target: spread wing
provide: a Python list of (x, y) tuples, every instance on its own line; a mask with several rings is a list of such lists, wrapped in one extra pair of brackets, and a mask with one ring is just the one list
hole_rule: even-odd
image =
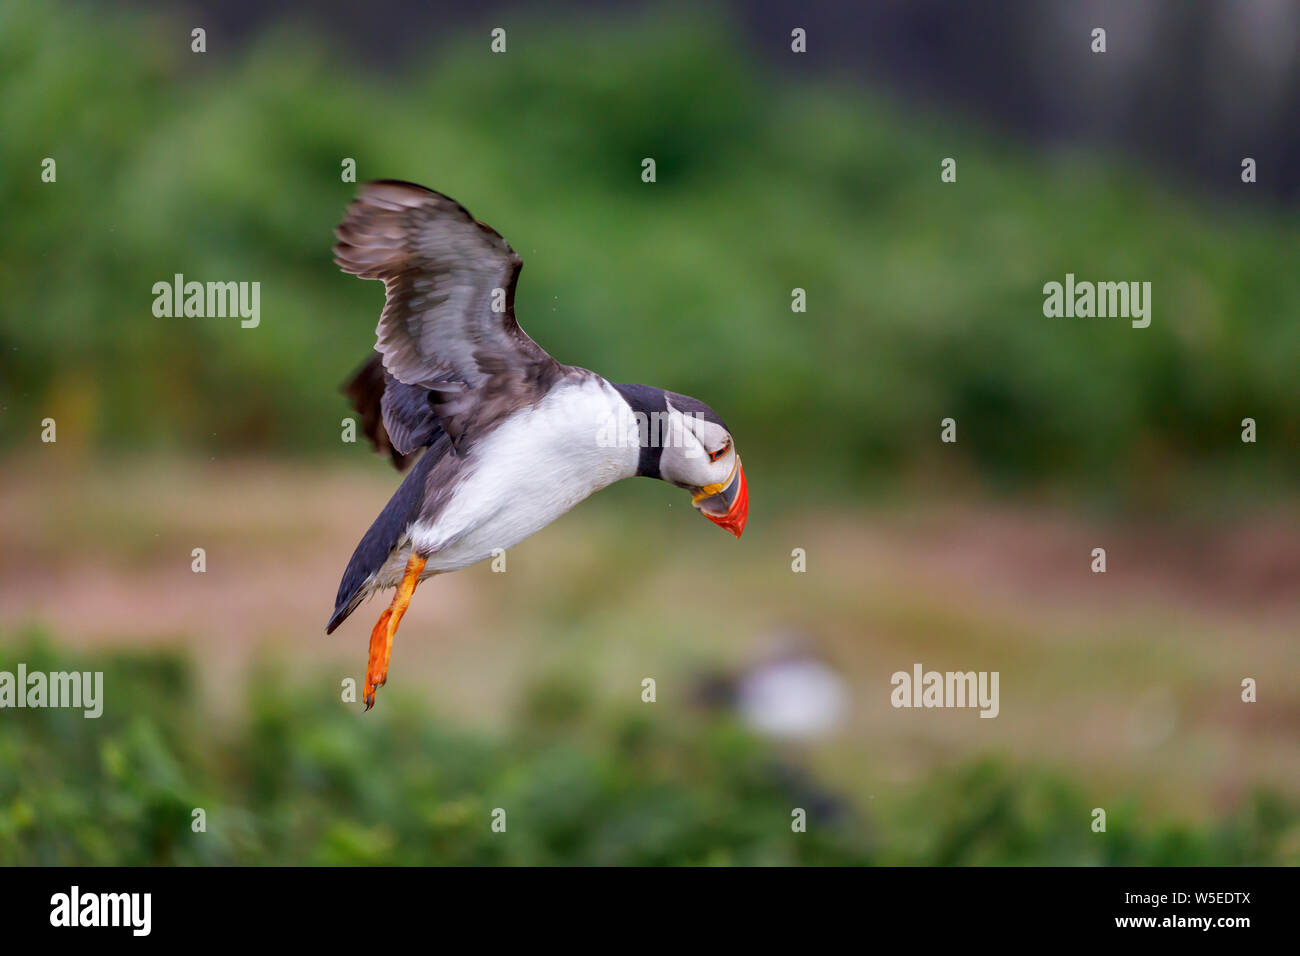
[(561, 366), (519, 327), (513, 312), (514, 294), (522, 261), (498, 233), (474, 219), (460, 204), (442, 194), (411, 183), (384, 180), (364, 184), (336, 230), (335, 261), (344, 272), (385, 281), (387, 300), (377, 328), (377, 348), (386, 372), (399, 383), (428, 391), (429, 406), (458, 449), (498, 418), (541, 397), (561, 371)]

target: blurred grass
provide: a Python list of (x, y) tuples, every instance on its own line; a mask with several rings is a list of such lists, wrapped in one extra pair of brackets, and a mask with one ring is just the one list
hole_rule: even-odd
[[(37, 444), (41, 417), (58, 418), (60, 442), (100, 449), (337, 454), (343, 405), (333, 388), (369, 350), (382, 289), (339, 274), (330, 263), (331, 230), (355, 188), (339, 181), (341, 159), (356, 157), (360, 178), (406, 177), (449, 192), (508, 237), (526, 261), (517, 307), (525, 327), (562, 361), (594, 367), (615, 381), (646, 381), (700, 396), (722, 412), (741, 439), (749, 468), (787, 486), (860, 490), (866, 483), (946, 478), (1002, 488), (1052, 487), (1159, 508), (1191, 481), (1220, 503), (1294, 488), (1300, 420), (1293, 379), (1300, 340), (1296, 218), (1260, 207), (1222, 208), (1190, 200), (1154, 175), (1106, 157), (1047, 154), (948, 119), (904, 114), (845, 84), (776, 78), (751, 64), (725, 21), (696, 13), (563, 27), (518, 15), (507, 56), (492, 56), (482, 36), (439, 37), (426, 55), (394, 76), (373, 76), (297, 25), (268, 32), (245, 51), (192, 55), (186, 25), (87, 7), (0, 1), (0, 206), (6, 210), (0, 258), (0, 449)], [(1064, 275), (1153, 282), (1154, 323), (1144, 331), (1117, 320), (1045, 320), (1041, 285)], [(180, 271), (190, 279), (262, 282), (262, 326), (244, 331), (234, 319), (154, 319), (150, 286)], [(959, 421), (959, 444), (937, 445), (940, 418)], [(1260, 444), (1240, 443), (1240, 419), (1259, 421)], [(958, 184), (940, 184), (939, 161), (958, 158)], [(42, 157), (58, 159), (58, 183), (39, 182)], [(809, 313), (791, 314), (790, 290), (807, 289)], [(640, 182), (640, 160), (657, 158), (658, 183)]]
[[(7, 637), (4, 667), (22, 659), (31, 670), (104, 670), (104, 717), (92, 722), (68, 710), (11, 710), (0, 743), (0, 864), (686, 864), (1120, 864), (1125, 865), (1294, 863), (1300, 855), (1300, 805), (1262, 791), (1238, 810), (1204, 826), (1143, 814), (1134, 802), (1108, 808), (1108, 833), (1090, 832), (1091, 803), (1069, 779), (993, 757), (969, 761), (932, 777), (894, 802), (856, 807), (810, 782), (775, 751), (727, 720), (702, 712), (601, 707), (561, 675), (543, 679), (525, 696), (507, 734), (493, 738), (451, 729), (408, 696), (385, 696), (383, 706), (366, 715), (340, 701), (329, 680), (286, 682), (266, 669), (251, 683), (246, 714), (227, 726), (199, 712), (188, 662), (172, 653), (131, 652), (71, 658), (40, 639)], [(795, 806), (808, 810), (808, 832), (795, 835), (789, 824)], [(506, 809), (507, 832), (492, 833), (491, 813)], [(192, 809), (205, 809), (206, 832), (191, 831)]]
[[(853, 703), (843, 727), (800, 759), (819, 778), (858, 803), (901, 799), (926, 779), (979, 755), (1010, 753), (1019, 761), (1084, 782), (1092, 804), (1109, 806), (1125, 793), (1152, 809), (1204, 824), (1241, 809), (1259, 787), (1300, 799), (1300, 755), (1294, 747), (1300, 682), (1295, 595), (1300, 559), (1289, 512), (1207, 524), (1087, 518), (1051, 509), (926, 502), (852, 509), (841, 504), (779, 516), (763, 508), (740, 543), (688, 512), (674, 487), (649, 481), (622, 483), (511, 550), (507, 575), (481, 565), (423, 585), (402, 628), (390, 690), (426, 694), (440, 720), (492, 735), (513, 733), (518, 703), (540, 675), (561, 673), (585, 688), (598, 713), (615, 715), (647, 674), (659, 679), (663, 707), (680, 708), (700, 674), (751, 669), (782, 635), (792, 635), (823, 656), (848, 684)], [(70, 648), (183, 645), (192, 655), (204, 706), (228, 715), (240, 711), (251, 663), (273, 651), (288, 674), (304, 665), (358, 678), (381, 598), (365, 606), (331, 639), (321, 635), (345, 557), (396, 481), (377, 458), (349, 468), (321, 468), (309, 462), (96, 461), (93, 482), (47, 455), (0, 470), (0, 634), (34, 625)], [(1003, 676), (1000, 718), (982, 721), (967, 711), (905, 712), (889, 706), (889, 674), (919, 662), (939, 670), (996, 669)], [(1092, 575), (1087, 553), (1105, 541), (1118, 573)], [(1257, 704), (1239, 700), (1244, 675), (1261, 681)], [(191, 548), (207, 547), (208, 573), (191, 573)], [(791, 573), (790, 551), (806, 548), (809, 573)]]

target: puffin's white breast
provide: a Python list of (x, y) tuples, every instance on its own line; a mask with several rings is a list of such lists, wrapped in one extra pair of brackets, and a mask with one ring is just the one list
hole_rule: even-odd
[(639, 450), (635, 442), (609, 440), (610, 420), (627, 410), (623, 399), (602, 377), (591, 375), (559, 384), (541, 402), (513, 414), (480, 440), (467, 452), (466, 471), (447, 504), (430, 523), (418, 522), (411, 529), (412, 545), (422, 553), (430, 553), (426, 569), (429, 573), (456, 570), (492, 556), (497, 549), (505, 550), (536, 532), (586, 498), (615, 481), (636, 474)]

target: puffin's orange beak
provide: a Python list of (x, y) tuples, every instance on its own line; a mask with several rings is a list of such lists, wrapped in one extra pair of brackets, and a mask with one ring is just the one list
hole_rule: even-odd
[(737, 456), (735, 469), (729, 479), (720, 486), (710, 486), (705, 488), (693, 499), (693, 503), (709, 520), (740, 538), (747, 520), (748, 504), (747, 484), (741, 463)]

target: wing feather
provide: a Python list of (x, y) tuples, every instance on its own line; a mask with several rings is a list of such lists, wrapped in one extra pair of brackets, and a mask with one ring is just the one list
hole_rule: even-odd
[(376, 348), (388, 373), (400, 383), (429, 390), (432, 408), (458, 448), (474, 427), (514, 405), (537, 401), (561, 367), (519, 327), (513, 311), (514, 292), (523, 262), (496, 230), (476, 221), (463, 206), (447, 196), (410, 183), (385, 180), (364, 184), (336, 230), (335, 261), (344, 272), (385, 281), (386, 303), (376, 330)]

